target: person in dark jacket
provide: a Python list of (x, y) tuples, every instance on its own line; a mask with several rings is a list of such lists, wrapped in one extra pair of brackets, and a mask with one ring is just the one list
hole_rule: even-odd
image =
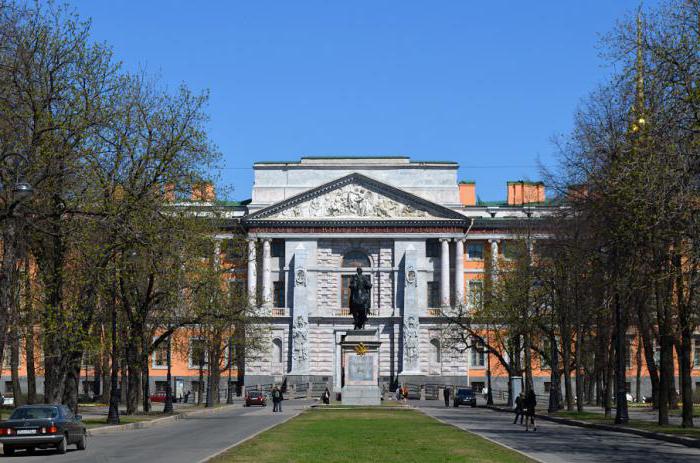
[(281, 390), (276, 386), (274, 386), (272, 390), (273, 410), (273, 412), (281, 412), (282, 408), (281, 404), (283, 399), (283, 395)]
[(533, 390), (531, 388), (526, 395), (524, 405), (526, 412), (525, 420), (526, 430), (527, 432), (529, 429), (529, 424), (531, 423), (533, 427), (533, 431), (536, 431), (535, 416), (535, 408), (537, 403), (536, 396)]
[(443, 391), (443, 394), (445, 407), (449, 407), (450, 406), (450, 402), (451, 390), (450, 388), (446, 386)]
[(517, 424), (518, 418), (520, 418), (520, 424), (523, 424), (523, 418), (525, 414), (524, 411), (524, 394), (520, 393), (515, 400), (515, 418), (513, 424)]
[(330, 401), (330, 393), (328, 388), (327, 387), (322, 395), (322, 403), (328, 405)]

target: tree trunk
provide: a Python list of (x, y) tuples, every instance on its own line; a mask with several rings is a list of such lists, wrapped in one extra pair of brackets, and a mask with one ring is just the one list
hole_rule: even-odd
[(151, 409), (150, 398), (150, 386), (149, 373), (148, 362), (147, 358), (142, 360), (142, 387), (143, 391), (142, 395), (143, 413), (149, 413)]
[(127, 399), (126, 397), (127, 407), (126, 414), (130, 415), (137, 413), (141, 386), (141, 363), (137, 343), (130, 339), (128, 343), (127, 364), (128, 373), (127, 388)]
[(583, 331), (581, 326), (579, 326), (576, 333), (575, 348), (575, 355), (574, 359), (575, 365), (576, 391), (576, 407), (578, 412), (583, 412), (584, 392), (585, 381), (584, 378), (582, 361), (583, 351)]
[(640, 334), (638, 332), (637, 338), (635, 362), (636, 360), (636, 374), (635, 395), (635, 399), (637, 403), (642, 403), (641, 388), (641, 382), (642, 360), (642, 343)]
[(35, 354), (34, 349), (34, 344), (35, 340), (33, 327), (30, 326), (27, 331), (25, 342), (26, 369), (27, 371), (27, 404), (34, 404), (37, 400), (36, 396), (37, 392), (36, 383), (36, 371), (34, 357)]
[(19, 406), (24, 404), (24, 399), (21, 390), (19, 372), (20, 348), (20, 341), (17, 330), (16, 324), (11, 330), (9, 339), (10, 349), (11, 380), (15, 406)]
[(63, 389), (62, 403), (67, 406), (76, 414), (78, 413), (78, 405), (79, 385), (81, 365), (80, 361), (82, 357), (82, 353), (71, 353), (68, 363), (69, 367), (66, 375), (65, 376), (65, 383)]
[(555, 336), (551, 335), (550, 337), (551, 353), (551, 359), (550, 388), (548, 412), (553, 413), (557, 411), (561, 408), (561, 390), (560, 375), (558, 352), (558, 348)]

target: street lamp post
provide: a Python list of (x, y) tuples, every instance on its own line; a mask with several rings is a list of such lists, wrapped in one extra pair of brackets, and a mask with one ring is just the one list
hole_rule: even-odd
[(166, 359), (167, 365), (166, 388), (165, 402), (164, 409), (164, 413), (169, 414), (173, 413), (172, 381), (171, 372), (171, 335), (169, 335), (167, 339), (167, 348)]

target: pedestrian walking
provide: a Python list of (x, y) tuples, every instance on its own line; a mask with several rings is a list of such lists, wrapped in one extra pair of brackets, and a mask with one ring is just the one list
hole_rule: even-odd
[(529, 429), (529, 424), (532, 424), (533, 428), (533, 432), (537, 430), (535, 422), (535, 408), (537, 403), (536, 396), (533, 390), (531, 388), (526, 394), (524, 406), (526, 411), (525, 421), (526, 429), (526, 433)]
[(281, 410), (281, 400), (282, 394), (279, 388), (275, 385), (272, 390), (273, 410), (273, 412), (280, 412)]
[(406, 386), (404, 384), (401, 389), (401, 393), (402, 399), (404, 404), (407, 404), (408, 396), (408, 390)]
[(326, 386), (326, 388), (323, 394), (322, 395), (322, 403), (328, 405), (330, 401), (330, 393), (328, 388)]
[(450, 405), (450, 401), (451, 391), (450, 387), (446, 386), (443, 391), (443, 394), (445, 407), (449, 407)]
[(513, 424), (517, 424), (518, 418), (520, 418), (520, 424), (523, 424), (523, 418), (525, 414), (524, 409), (524, 393), (520, 393), (515, 400), (515, 418)]

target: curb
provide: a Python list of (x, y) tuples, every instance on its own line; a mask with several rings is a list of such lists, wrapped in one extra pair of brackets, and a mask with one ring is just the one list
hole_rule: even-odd
[[(700, 448), (700, 439), (693, 438), (637, 429), (628, 427), (593, 423), (571, 419), (538, 414), (536, 412), (535, 416), (540, 419), (571, 426), (575, 426), (593, 429), (637, 435), (637, 436), (673, 443), (695, 448)], [(513, 410), (495, 406), (487, 406), (485, 407), (500, 412), (513, 413)]]
[(206, 463), (240, 445), (256, 437), (261, 434), (281, 425), (298, 416), (306, 410), (302, 409), (294, 414), (287, 417), (279, 422), (266, 427), (239, 441), (203, 459), (198, 461), (197, 463)]
[(178, 412), (172, 415), (154, 419), (120, 425), (106, 426), (101, 426), (87, 430), (87, 436), (92, 436), (109, 434), (138, 429), (145, 429), (169, 423), (186, 418), (192, 415), (206, 415), (234, 408), (237, 405), (227, 405), (219, 407), (199, 410)]
[(490, 438), (466, 429), (464, 429), (454, 424), (440, 418), (438, 418), (429, 414), (420, 408), (415, 409), (419, 411), (425, 415), (439, 422), (444, 424), (455, 428), (463, 432), (471, 434), (504, 448), (510, 450), (538, 463), (547, 463), (543, 460), (541, 460), (536, 457), (497, 441)]

